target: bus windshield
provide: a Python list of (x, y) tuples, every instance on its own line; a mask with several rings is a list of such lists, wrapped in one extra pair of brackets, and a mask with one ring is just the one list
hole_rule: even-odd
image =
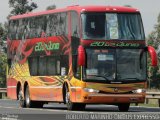
[(121, 40), (144, 40), (145, 38), (142, 22), (141, 17), (139, 13), (85, 13), (81, 15), (82, 19), (82, 27), (83, 31), (82, 33), (83, 39), (108, 40), (112, 40), (116, 39)]
[(146, 80), (146, 52), (142, 49), (104, 49), (106, 50), (98, 49), (95, 50), (91, 49), (86, 49), (87, 59), (87, 66), (85, 70), (85, 75), (86, 79), (90, 80), (103, 81), (109, 80), (110, 81), (135, 81)]

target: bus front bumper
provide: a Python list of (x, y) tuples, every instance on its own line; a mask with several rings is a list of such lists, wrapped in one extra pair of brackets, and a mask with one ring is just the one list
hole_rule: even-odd
[(100, 103), (104, 104), (102, 103), (107, 104), (126, 103), (144, 103), (145, 101), (145, 95), (143, 94), (90, 94), (86, 96), (83, 96), (82, 100), (81, 98), (81, 102), (86, 103), (91, 103), (95, 104), (93, 103), (97, 104), (99, 103), (100, 105)]

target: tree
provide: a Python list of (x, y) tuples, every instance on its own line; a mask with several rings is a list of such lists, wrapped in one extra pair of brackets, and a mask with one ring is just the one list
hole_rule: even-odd
[(0, 49), (1, 53), (4, 49), (5, 52), (6, 48), (6, 44), (7, 34), (7, 23), (4, 24), (4, 25), (0, 23)]
[(157, 50), (160, 44), (160, 13), (157, 20), (157, 25), (156, 23), (154, 29), (148, 36), (147, 41), (148, 45), (150, 45), (154, 46)]
[(33, 11), (35, 9), (38, 7), (36, 3), (32, 2), (30, 2), (27, 0), (9, 0), (9, 4), (12, 9), (13, 7), (12, 11), (11, 11), (9, 16), (22, 14)]
[[(7, 17), (14, 15), (24, 14), (25, 13), (30, 12), (37, 8), (37, 4), (33, 2), (31, 2), (32, 0), (29, 3), (29, 0), (9, 0), (9, 4), (11, 8), (14, 8), (11, 11), (9, 16)], [(7, 55), (4, 51), (3, 52), (1, 48), (0, 50), (0, 87), (6, 87), (6, 73), (7, 59)], [(6, 47), (5, 46), (6, 44), (7, 34), (8, 24), (7, 21), (4, 25), (0, 23), (0, 48)]]
[[(160, 13), (157, 19), (157, 24), (155, 24), (154, 29), (148, 36), (147, 40), (147, 44), (153, 46), (156, 50), (158, 53), (158, 54), (156, 55), (160, 55)], [(159, 63), (158, 68), (154, 69), (156, 68), (149, 67), (148, 70), (151, 75), (150, 76), (152, 80), (153, 78), (153, 81), (151, 85), (151, 87), (160, 88), (160, 81), (157, 79), (160, 79), (160, 56), (159, 56), (158, 63)]]
[(54, 4), (49, 6), (45, 9), (47, 10), (51, 10), (56, 9), (56, 5)]
[(0, 55), (0, 87), (6, 87), (6, 73), (7, 59), (7, 55), (5, 53), (1, 52)]
[(0, 23), (0, 87), (6, 87), (6, 81), (5, 83), (6, 79), (6, 68), (7, 62), (6, 47), (6, 43), (5, 40), (6, 42), (7, 32), (7, 28), (5, 27), (7, 27), (5, 23), (4, 25)]

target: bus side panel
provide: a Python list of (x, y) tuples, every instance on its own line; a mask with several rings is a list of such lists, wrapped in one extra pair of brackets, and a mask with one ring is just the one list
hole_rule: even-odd
[(30, 96), (31, 94), (31, 99), (37, 101), (53, 101), (62, 102), (63, 100), (62, 91), (61, 93), (62, 89), (56, 88), (47, 88), (49, 89), (43, 88), (37, 88), (37, 89), (32, 87), (30, 90), (31, 92)]
[(56, 101), (64, 102), (63, 101), (63, 87), (61, 85), (61, 88), (57, 88), (56, 87), (55, 92), (57, 91)]
[[(21, 83), (25, 83), (23, 82), (26, 81), (26, 78), (24, 77), (29, 76), (28, 64), (27, 62), (23, 64), (23, 65), (16, 62), (17, 61), (12, 60), (12, 64), (11, 66), (13, 67), (10, 67), (9, 72), (7, 78), (8, 76), (7, 83), (7, 93), (9, 98), (13, 99), (17, 99), (17, 84), (19, 80)], [(23, 85), (21, 84), (22, 86), (21, 87), (23, 88)]]
[(11, 99), (17, 99), (17, 93), (16, 95), (17, 91), (16, 93), (17, 80), (13, 78), (8, 78), (7, 81), (7, 97)]
[(45, 77), (41, 76), (42, 77), (38, 76), (33, 76), (35, 77), (31, 77), (29, 81), (30, 82), (29, 84), (31, 99), (37, 101), (56, 101), (60, 102), (63, 101), (62, 89), (62, 85), (63, 81), (64, 80), (58, 79), (58, 77), (44, 76)]

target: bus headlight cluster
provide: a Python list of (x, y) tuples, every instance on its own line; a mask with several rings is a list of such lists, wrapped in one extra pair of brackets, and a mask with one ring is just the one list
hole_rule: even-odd
[(91, 92), (92, 93), (93, 92), (98, 93), (100, 91), (98, 90), (97, 90), (89, 88), (84, 88), (84, 91), (87, 92)]
[(131, 92), (136, 93), (145, 93), (147, 91), (144, 89), (136, 89), (138, 90), (134, 90)]

